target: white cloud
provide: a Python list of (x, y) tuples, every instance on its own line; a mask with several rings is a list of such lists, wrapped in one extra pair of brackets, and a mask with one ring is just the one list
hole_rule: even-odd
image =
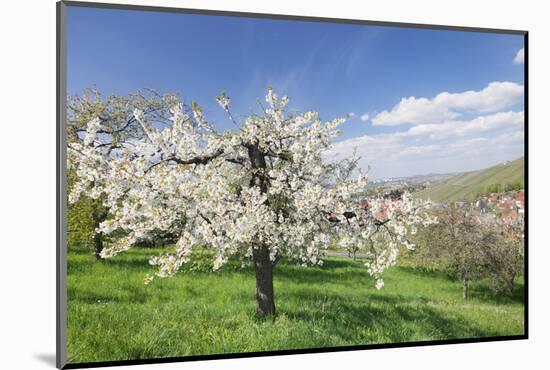
[(374, 126), (394, 126), (408, 123), (411, 124), (432, 123), (444, 120), (449, 120), (458, 117), (457, 113), (451, 111), (446, 107), (433, 103), (430, 99), (422, 98), (408, 97), (410, 98), (402, 98), (399, 104), (398, 104), (390, 111), (385, 110), (373, 117), (372, 121)]
[(510, 111), (508, 112), (501, 112), (490, 115), (480, 116), (468, 121), (453, 121), (437, 124), (426, 124), (414, 126), (402, 135), (415, 136), (428, 136), (433, 139), (439, 139), (454, 136), (459, 136), (474, 135), (501, 129), (512, 126), (516, 128), (521, 128), (524, 123), (524, 112), (519, 112)]
[(369, 114), (366, 113), (364, 114), (360, 117), (361, 120), (365, 122), (368, 121), (369, 117), (370, 117)]
[(433, 173), (447, 173), (485, 168), (505, 160), (513, 159), (523, 155), (524, 145), (524, 113), (509, 111), (480, 116), (467, 120), (452, 120), (437, 124), (417, 125), (406, 130), (389, 133), (356, 137), (334, 143), (324, 156), (331, 160), (337, 160), (350, 156), (355, 149), (361, 158), (359, 165), (364, 171), (371, 167), (370, 178), (394, 177)]
[(431, 99), (414, 97), (404, 98), (389, 111), (385, 110), (372, 118), (373, 126), (393, 126), (405, 124), (419, 125), (424, 124), (435, 124), (457, 119), (464, 113), (481, 114), (496, 112), (509, 108), (523, 99), (524, 86), (511, 82), (491, 82), (484, 89), (477, 91), (467, 91), (459, 93), (442, 92)]
[(349, 112), (351, 113), (348, 113), (348, 117), (351, 118), (355, 118), (356, 116), (357, 115), (353, 112)]
[(517, 53), (513, 61), (514, 64), (524, 64), (524, 48), (521, 48)]

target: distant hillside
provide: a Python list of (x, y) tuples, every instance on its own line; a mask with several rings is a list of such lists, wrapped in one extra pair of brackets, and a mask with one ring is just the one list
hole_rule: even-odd
[(503, 190), (508, 184), (521, 183), (522, 188), (524, 184), (524, 157), (502, 164), (497, 165), (483, 170), (461, 173), (453, 176), (434, 186), (425, 189), (415, 194), (418, 197), (424, 199), (430, 199), (434, 202), (464, 200), (472, 200), (481, 194), (486, 192), (489, 187), (499, 183)]

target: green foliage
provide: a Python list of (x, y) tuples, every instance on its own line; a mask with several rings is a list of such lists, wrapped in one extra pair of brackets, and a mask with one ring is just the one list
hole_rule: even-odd
[(515, 181), (511, 183), (507, 183), (505, 186), (504, 189), (505, 192), (514, 191), (518, 191), (522, 189), (524, 187), (521, 181)]
[(499, 183), (494, 183), (496, 184), (492, 184), (487, 187), (486, 192), (487, 194), (496, 193), (501, 193), (502, 191), (502, 185)]
[(184, 265), (184, 271), (197, 272), (211, 272), (213, 264), (214, 258), (214, 251), (210, 249), (200, 248), (194, 248), (194, 249), (189, 261)]
[(493, 290), (498, 293), (512, 294), (517, 276), (522, 276), (524, 271), (524, 261), (525, 257), (524, 250), (525, 249), (523, 240), (504, 238), (498, 238), (498, 242), (488, 246), (486, 252), (488, 263), (487, 273), (490, 278)]
[(423, 229), (418, 234), (414, 241), (417, 246), (414, 259), (416, 266), (434, 270), (442, 271), (450, 275), (462, 278), (465, 274), (471, 279), (487, 277), (487, 260), (484, 252), (487, 245), (494, 242), (491, 235), (473, 227), (465, 226), (450, 226), (447, 219), (442, 223), (440, 218), (440, 223)]
[[(95, 230), (99, 225), (107, 216), (107, 209), (103, 207), (101, 199), (93, 199), (83, 195), (78, 201), (72, 204), (69, 203), (67, 209), (67, 237), (68, 245), (92, 245)], [(74, 171), (68, 170), (68, 190), (70, 190), (75, 180), (76, 175)]]
[(435, 340), (524, 334), (523, 282), (517, 280), (513, 297), (494, 295), (486, 281), (472, 282), (471, 287), (471, 300), (462, 303), (459, 292), (461, 284), (441, 273), (420, 271), (409, 266), (396, 266), (385, 272), (386, 287), (378, 291), (360, 261), (354, 262), (347, 258), (327, 258), (323, 267), (303, 268), (282, 260), (275, 269), (275, 290), (278, 314), (275, 320), (256, 320), (253, 294), (255, 281), (252, 265), (241, 268), (240, 264), (231, 261), (216, 273), (186, 271), (170, 279), (157, 279), (150, 285), (143, 285), (143, 277), (153, 269), (146, 262), (150, 256), (167, 253), (167, 249), (134, 249), (100, 264), (94, 263), (93, 257), (77, 248), (70, 248), (68, 257), (68, 362), (84, 362), (244, 352), (328, 347), (364, 344)]
[(96, 205), (93, 199), (84, 197), (77, 202), (68, 206), (67, 220), (68, 224), (67, 229), (68, 230), (67, 237), (69, 245), (91, 245), (95, 228), (97, 226), (93, 216), (94, 216)]
[(510, 183), (506, 183), (504, 186), (500, 183), (495, 183), (488, 186), (484, 189), (479, 189), (474, 193), (476, 194), (475, 199), (480, 197), (489, 195), (493, 193), (498, 193), (514, 191), (518, 191), (524, 188), (522, 181), (517, 180)]

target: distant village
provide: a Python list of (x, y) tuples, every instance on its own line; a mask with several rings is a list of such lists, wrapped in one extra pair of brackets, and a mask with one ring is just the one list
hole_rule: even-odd
[(512, 191), (501, 193), (492, 193), (486, 196), (482, 196), (475, 202), (475, 206), (478, 207), (481, 212), (485, 212), (489, 209), (493, 209), (497, 211), (501, 218), (505, 220), (514, 220), (525, 213), (525, 194), (523, 190), (518, 191)]
[[(496, 180), (494, 184), (486, 187), (475, 196), (464, 194), (465, 199), (445, 200), (441, 199), (436, 203), (443, 205), (452, 203), (461, 206), (469, 206), (474, 207), (482, 213), (489, 212), (495, 213), (504, 220), (512, 221), (524, 216), (525, 210), (525, 195), (522, 183), (516, 180), (504, 186)], [(390, 199), (400, 197), (403, 192), (406, 191), (413, 194), (434, 187), (457, 174), (452, 173), (446, 174), (435, 174), (421, 175), (406, 177), (384, 178), (370, 181), (365, 198), (376, 197), (381, 197)], [(513, 166), (514, 162), (523, 161), (523, 159), (519, 159), (514, 161), (506, 161), (491, 168)]]

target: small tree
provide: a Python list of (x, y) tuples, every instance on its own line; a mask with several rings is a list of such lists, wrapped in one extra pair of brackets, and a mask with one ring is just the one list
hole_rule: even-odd
[[(179, 234), (175, 253), (153, 258), (149, 262), (158, 267), (157, 277), (173, 276), (190, 257), (196, 244), (214, 250), (213, 270), (219, 269), (231, 256), (239, 256), (252, 261), (256, 276), (256, 305), (258, 316), (275, 315), (273, 272), (279, 260), (285, 256), (306, 265), (321, 265), (320, 254), (335, 239), (363, 246), (375, 233), (387, 242), (370, 249), (365, 263), (378, 288), (382, 288), (381, 272), (396, 261), (398, 244), (405, 243), (409, 225), (432, 221), (424, 216), (426, 204), (412, 199), (408, 193), (395, 200), (373, 201), (371, 208), (361, 207), (357, 194), (364, 194), (366, 176), (362, 174), (352, 180), (350, 166), (326, 162), (324, 153), (333, 138), (339, 134), (337, 127), (345, 121), (339, 118), (323, 124), (317, 112), (290, 114), (285, 111), (288, 97), (278, 98), (270, 88), (266, 97), (268, 105), (260, 115), (252, 115), (237, 123), (229, 108), (230, 98), (223, 93), (216, 99), (237, 129), (220, 133), (204, 118), (200, 107), (195, 102), (187, 113), (182, 102), (174, 98), (169, 103), (172, 124), (161, 129), (157, 128), (139, 108), (132, 115), (146, 134), (133, 140), (115, 140), (107, 135), (101, 135), (105, 130), (100, 118), (90, 119), (82, 142), (73, 142), (69, 148), (70, 159), (77, 164), (79, 180), (71, 195), (73, 202), (83, 192), (96, 199), (104, 195), (104, 202), (113, 216), (101, 224), (98, 231), (108, 234), (123, 229), (127, 235), (101, 252), (102, 257), (111, 257), (131, 247), (153, 230), (169, 230)], [(150, 283), (154, 275), (148, 275), (145, 283)], [(384, 219), (377, 217), (383, 207)]]
[(497, 242), (491, 245), (487, 251), (489, 269), (489, 273), (493, 280), (496, 291), (505, 291), (512, 294), (516, 277), (523, 274), (524, 268), (525, 251), (524, 238), (524, 216), (523, 209), (515, 208), (502, 209), (501, 206), (505, 201), (501, 201), (488, 215), (483, 215), (483, 221), (497, 234)]
[(463, 285), (462, 293), (463, 299), (467, 299), (469, 295), (469, 282), (473, 279), (485, 277), (490, 278), (498, 291), (504, 287), (508, 292), (512, 292), (514, 279), (523, 270), (523, 221), (520, 217), (509, 220), (503, 219), (498, 211), (498, 207), (490, 209), (486, 212), (481, 212), (478, 208), (471, 205), (462, 206), (455, 204), (449, 204), (441, 207), (437, 212), (438, 224), (423, 229), (418, 235), (415, 240), (419, 247), (415, 254), (415, 259), (421, 265), (439, 269), (456, 274), (462, 279)]
[(487, 233), (477, 222), (469, 207), (462, 207), (455, 204), (444, 205), (437, 214), (439, 223), (424, 230), (420, 235), (422, 242), (416, 241), (420, 246), (417, 251), (421, 255), (417, 257), (437, 266), (445, 271), (458, 275), (463, 282), (462, 295), (463, 299), (468, 299), (469, 293), (469, 281), (482, 276), (485, 271), (486, 262), (485, 253), (485, 246), (493, 242), (491, 233)]

